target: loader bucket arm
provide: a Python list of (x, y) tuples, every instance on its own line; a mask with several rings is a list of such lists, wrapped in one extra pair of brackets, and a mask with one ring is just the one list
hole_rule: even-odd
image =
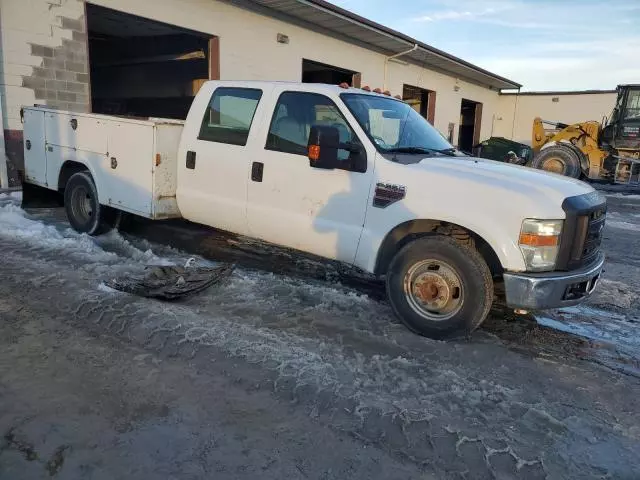
[(532, 133), (532, 143), (531, 143), (533, 151), (537, 153), (546, 142), (547, 144), (547, 135), (545, 131), (543, 121), (540, 117), (536, 117), (533, 122)]

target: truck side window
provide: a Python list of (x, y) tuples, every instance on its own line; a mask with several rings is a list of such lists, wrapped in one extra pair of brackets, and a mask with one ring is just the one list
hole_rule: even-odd
[(198, 138), (200, 140), (244, 146), (247, 140), (254, 115), (262, 94), (261, 90), (255, 89), (222, 87), (215, 90), (205, 112)]
[[(280, 96), (273, 115), (265, 149), (306, 156), (307, 152), (307, 146), (311, 125), (328, 125), (338, 128), (341, 143), (360, 143), (351, 127), (331, 99), (320, 94), (300, 92), (284, 92)], [(351, 154), (346, 150), (338, 150), (338, 159), (347, 163)]]

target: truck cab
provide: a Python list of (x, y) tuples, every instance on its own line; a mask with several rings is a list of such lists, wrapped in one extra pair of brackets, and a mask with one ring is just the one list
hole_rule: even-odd
[[(487, 315), (494, 299), (494, 283), (503, 282), (508, 306), (519, 309), (539, 309), (573, 305), (587, 299), (597, 284), (605, 258), (599, 248), (606, 209), (605, 198), (584, 183), (554, 174), (463, 155), (408, 104), (387, 95), (341, 86), (277, 82), (212, 81), (203, 85), (195, 99), (182, 129), (176, 150), (156, 155), (154, 164), (174, 167), (174, 212), (191, 221), (350, 264), (385, 279), (389, 301), (396, 315), (414, 332), (436, 338), (470, 332), (479, 326)], [(62, 179), (48, 187), (63, 191), (71, 224), (82, 231), (82, 224), (74, 219), (73, 188), (80, 188), (96, 213), (128, 208), (100, 195), (107, 178), (120, 168), (101, 154), (84, 160), (76, 150), (73, 168), (86, 170), (63, 175), (65, 162), (58, 159), (52, 178)], [(160, 196), (145, 191), (151, 219)], [(87, 233), (98, 233), (96, 214), (87, 219)], [(158, 184), (158, 179), (142, 180), (142, 169), (135, 184)], [(134, 158), (125, 160), (124, 166), (144, 161)], [(102, 162), (104, 168), (98, 168), (90, 162)], [(157, 151), (138, 147), (135, 151)]]

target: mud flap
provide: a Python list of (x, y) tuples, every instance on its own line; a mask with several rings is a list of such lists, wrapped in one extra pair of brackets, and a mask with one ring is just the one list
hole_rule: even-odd
[(59, 192), (35, 185), (27, 183), (22, 183), (22, 209), (47, 208), (54, 208), (63, 206), (64, 204), (63, 196)]

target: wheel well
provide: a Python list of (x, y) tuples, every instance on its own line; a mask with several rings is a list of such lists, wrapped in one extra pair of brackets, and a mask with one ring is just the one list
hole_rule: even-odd
[(398, 251), (410, 242), (418, 238), (429, 235), (444, 235), (449, 236), (461, 243), (475, 247), (482, 256), (494, 276), (501, 275), (503, 270), (500, 260), (491, 246), (481, 236), (470, 230), (456, 224), (434, 220), (412, 220), (397, 226), (387, 234), (381, 245), (377, 258), (375, 272), (378, 276), (385, 274), (393, 258)]
[(58, 191), (63, 192), (70, 177), (76, 173), (84, 171), (88, 172), (88, 168), (82, 163), (68, 160), (62, 166), (59, 174), (58, 185)]

